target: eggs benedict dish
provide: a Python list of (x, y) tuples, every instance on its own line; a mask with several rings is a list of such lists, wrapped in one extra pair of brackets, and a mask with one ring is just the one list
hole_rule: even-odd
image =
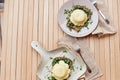
[(80, 32), (80, 31), (83, 27), (87, 27), (88, 28), (89, 21), (91, 18), (92, 13), (90, 9), (89, 10), (86, 6), (74, 5), (73, 6), (71, 10), (66, 10), (65, 9), (64, 14), (67, 14), (66, 21), (67, 19), (67, 24), (66, 24), (69, 29), (72, 30), (72, 29), (78, 32)]
[(65, 62), (61, 60), (62, 61), (58, 61), (60, 62), (56, 64), (53, 66), (52, 72), (52, 76), (56, 78), (55, 79), (59, 80), (63, 80), (68, 78), (70, 74), (70, 72), (69, 65), (65, 63)]
[(52, 77), (53, 79), (51, 80), (67, 80), (69, 78), (73, 64), (72, 60), (68, 59), (70, 58), (62, 57), (56, 57), (55, 59), (54, 57), (52, 64), (52, 68), (51, 73), (52, 71)]
[(77, 9), (75, 10), (71, 13), (70, 19), (73, 24), (79, 26), (83, 26), (87, 20), (87, 15), (83, 10)]

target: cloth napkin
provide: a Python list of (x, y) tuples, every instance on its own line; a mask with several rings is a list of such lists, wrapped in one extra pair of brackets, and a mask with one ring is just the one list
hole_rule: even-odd
[[(71, 50), (73, 52), (77, 49), (79, 48), (80, 50), (78, 53), (79, 55), (80, 53), (83, 58), (85, 62), (89, 67), (91, 71), (91, 73), (87, 70), (85, 74), (85, 78), (84, 76), (85, 80), (93, 80), (101, 76), (102, 76), (102, 72), (99, 66), (96, 62), (94, 58), (93, 59), (93, 55), (90, 49), (88, 49), (90, 48), (86, 46), (86, 41), (84, 39), (80, 39), (78, 40), (75, 38), (68, 36), (66, 36), (62, 38), (58, 41), (58, 45), (61, 47), (65, 47), (70, 49), (68, 50)], [(80, 78), (81, 79), (79, 80), (84, 80), (82, 75), (82, 79)]]
[(112, 23), (111, 19), (110, 18), (109, 12), (106, 6), (105, 5), (103, 0), (97, 0), (97, 5), (98, 7), (106, 17), (107, 17), (110, 22), (110, 24), (107, 24), (99, 13), (98, 12), (99, 16), (99, 22), (97, 28), (96, 27), (95, 31), (93, 31), (92, 35), (98, 35), (98, 37), (99, 37), (109, 34), (115, 34), (116, 32), (116, 30)]

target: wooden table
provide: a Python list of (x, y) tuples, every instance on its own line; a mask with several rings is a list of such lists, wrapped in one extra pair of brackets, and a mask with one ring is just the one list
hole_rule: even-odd
[[(31, 48), (30, 44), (32, 40), (37, 40), (47, 49), (53, 49), (57, 47), (57, 43), (56, 45), (57, 40), (63, 36), (64, 36), (64, 34), (58, 26), (57, 23), (57, 14), (59, 9), (63, 3), (67, 1), (68, 0), (5, 0), (4, 17), (4, 19), (2, 29), (3, 34), (2, 51), (1, 60), (2, 58), (2, 63), (1, 80), (39, 80), (37, 76), (36, 77), (37, 67), (40, 61), (40, 56)], [(104, 74), (105, 75), (100, 78), (96, 80), (120, 80), (120, 10), (119, 8), (120, 0), (105, 0), (105, 2), (108, 7), (112, 21), (115, 26), (113, 26), (117, 29), (118, 33), (116, 35), (110, 36), (106, 36), (102, 38), (98, 39), (97, 37), (93, 36), (86, 37), (87, 41), (87, 43), (90, 47), (94, 54), (94, 56), (97, 62), (101, 67)]]

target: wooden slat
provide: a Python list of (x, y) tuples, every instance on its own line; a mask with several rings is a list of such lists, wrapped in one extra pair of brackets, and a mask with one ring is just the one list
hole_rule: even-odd
[(2, 13), (0, 11), (0, 25), (1, 23), (0, 28), (0, 64), (1, 62), (1, 56), (2, 44), (2, 35), (1, 37), (2, 33), (1, 31), (2, 23), (1, 24), (2, 17)]
[[(1, 44), (0, 49), (0, 80), (1, 78), (1, 61), (2, 49), (2, 39), (0, 41), (1, 41), (0, 44)], [(3, 25), (3, 19), (4, 21), (3, 17), (3, 13), (4, 12), (0, 13), (1, 23), (1, 28)], [(1, 39), (3, 37), (1, 36)], [(1, 33), (2, 36), (2, 33), (1, 31)], [(1, 30), (2, 31), (2, 28)]]
[[(49, 5), (48, 0), (44, 0), (44, 19), (43, 26), (44, 24), (43, 29), (43, 36), (44, 34), (43, 39), (43, 44), (44, 46), (43, 47), (47, 49), (48, 49), (49, 43), (48, 41), (49, 41), (48, 33), (49, 35), (48, 31), (49, 33), (49, 29), (48, 22), (49, 24), (48, 19), (48, 7)], [(46, 43), (47, 41), (48, 43)]]
[(100, 80), (105, 80), (106, 76), (106, 73), (105, 68), (106, 70), (105, 63), (106, 65), (105, 60), (105, 46), (102, 46), (105, 44), (104, 39), (105, 38), (101, 38), (100, 41), (100, 46), (99, 44), (100, 48), (100, 53), (99, 51), (100, 55), (99, 53), (100, 62), (100, 66), (104, 74), (103, 77), (100, 78)]
[[(118, 33), (119, 37), (118, 35), (119, 41), (115, 43), (118, 43), (119, 47), (117, 48), (119, 52), (117, 52), (116, 59), (116, 80), (120, 79), (120, 71), (119, 73), (120, 69), (120, 63), (119, 65), (120, 59), (120, 31), (119, 33), (120, 29), (120, 26), (119, 28), (120, 24), (120, 17), (118, 17), (118, 24), (117, 22), (118, 26)], [(117, 5), (118, 15), (120, 15), (120, 10), (119, 7), (120, 9), (119, 3), (120, 5), (120, 0), (117, 0)]]
[(5, 8), (4, 11), (4, 15), (3, 13), (4, 18), (3, 22), (3, 26), (7, 26), (3, 28), (2, 26), (2, 40), (5, 40), (3, 41), (2, 42), (2, 48), (4, 48), (2, 51), (2, 53), (5, 53), (3, 54), (1, 54), (1, 74), (2, 72), (1, 76), (1, 80), (5, 80), (6, 78), (6, 54), (7, 56), (6, 52), (7, 53), (6, 49), (7, 45), (7, 35), (8, 31), (7, 33), (8, 23), (8, 18), (9, 4), (9, 0), (7, 0), (6, 2), (5, 0), (5, 5), (7, 5), (3, 7)]
[(24, 8), (23, 3), (24, 0), (19, 0), (19, 13), (18, 18), (19, 16), (18, 21), (19, 21), (18, 24), (18, 35), (17, 48), (17, 57), (16, 70), (16, 80), (21, 80), (22, 78), (21, 79), (22, 71), (22, 67), (21, 69), (22, 61), (22, 38), (21, 40), (22, 36), (22, 31), (23, 27), (20, 26), (23, 26), (23, 9), (24, 11), (23, 6)]
[(54, 24), (53, 26), (54, 20), (53, 22), (54, 18), (53, 20), (54, 12), (53, 13), (54, 9), (54, 0), (49, 0), (49, 50), (52, 50), (53, 46), (54, 41), (53, 43), (53, 38), (54, 30), (53, 32), (54, 28)]
[(106, 36), (105, 41), (105, 57), (106, 69), (106, 80), (110, 80), (110, 74), (111, 76), (110, 71), (110, 49), (107, 47), (111, 46), (109, 45), (110, 41), (109, 40), (109, 36)]
[[(98, 65), (99, 63), (100, 65), (100, 45), (99, 47), (100, 43), (100, 41), (96, 36), (94, 43), (95, 43), (94, 46), (95, 46), (94, 49), (95, 47), (94, 52), (95, 59)], [(100, 80), (100, 78), (96, 79), (99, 80)]]
[[(58, 30), (59, 28), (59, 39), (63, 37), (62, 36), (64, 35), (64, 33), (59, 26)], [(63, 4), (64, 0), (59, 0), (59, 10)]]
[(29, 0), (24, 0), (24, 9), (23, 22), (23, 27), (22, 34), (23, 32), (22, 36), (22, 40), (21, 38), (22, 42), (22, 71), (21, 80), (27, 80), (27, 74), (26, 76), (27, 72), (27, 64), (26, 66), (27, 62), (27, 41), (28, 33), (27, 35), (28, 27), (28, 8), (29, 10), (28, 6), (29, 2), (28, 4)]
[[(17, 28), (18, 28), (18, 13), (20, 13), (18, 12), (18, 0), (15, 0), (13, 1), (15, 3), (13, 4), (13, 22), (15, 22), (12, 25), (13, 26), (13, 29), (12, 29), (12, 39), (11, 40), (12, 40), (12, 45), (10, 49), (13, 51), (11, 52), (11, 73), (10, 74), (11, 74), (10, 76), (11, 76), (11, 80), (16, 80), (16, 56), (17, 54), (16, 53), (17, 52), (17, 31), (19, 30)], [(12, 48), (12, 49), (11, 48)], [(9, 53), (8, 53), (9, 54)]]
[(29, 1), (28, 4), (29, 2), (28, 9), (28, 23), (27, 27), (28, 25), (27, 30), (28, 30), (27, 33), (28, 34), (27, 37), (27, 54), (26, 52), (27, 56), (27, 61), (26, 59), (27, 63), (27, 74), (26, 75), (27, 79), (25, 80), (32, 80), (32, 50), (31, 43), (33, 39), (32, 38), (33, 22), (34, 17), (33, 19), (34, 14), (33, 16), (34, 12), (33, 13), (34, 9), (34, 6), (33, 8), (34, 4), (34, 0), (27, 0)]
[(9, 28), (9, 32), (7, 34), (7, 44), (6, 51), (7, 49), (6, 58), (6, 77), (7, 75), (6, 79), (3, 80), (9, 80), (11, 77), (11, 73), (10, 75), (11, 71), (11, 58), (12, 48), (11, 50), (12, 44), (12, 35), (13, 29), (12, 31), (13, 27), (13, 9), (14, 11), (13, 7), (14, 9), (13, 3), (14, 5), (14, 1), (12, 0), (10, 1), (9, 2), (9, 8), (8, 21), (8, 25), (6, 26), (10, 26), (7, 28)]
[[(1, 29), (1, 25), (0, 27), (0, 71), (1, 69), (1, 56), (2, 44), (2, 35), (1, 37), (2, 34)], [(2, 13), (0, 13), (0, 22), (2, 20), (1, 17)], [(0, 23), (2, 26), (1, 22)]]
[(113, 24), (114, 22), (114, 27), (115, 27), (118, 33), (115, 35), (114, 44), (115, 45), (114, 52), (115, 53), (114, 56), (115, 60), (114, 58), (115, 62), (114, 60), (115, 65), (114, 68), (115, 66), (115, 71), (114, 72), (118, 75), (115, 75), (115, 79), (120, 79), (120, 71), (119, 73), (120, 67), (119, 68), (120, 64), (117, 63), (120, 61), (119, 56), (120, 58), (120, 48), (119, 50), (120, 46), (118, 43), (120, 41), (119, 37), (120, 39), (119, 30), (119, 24), (118, 26), (119, 21), (118, 16), (115, 15), (119, 15), (118, 12), (118, 8), (119, 10), (118, 6), (117, 2), (118, 4), (118, 0), (114, 0), (116, 1), (111, 1), (114, 2), (113, 7), (113, 9), (115, 9), (113, 13), (114, 19)]
[[(33, 40), (38, 40), (38, 23), (39, 15), (38, 13), (39, 5), (38, 6), (39, 2), (38, 1), (40, 0), (34, 0), (34, 20), (33, 25), (34, 23), (33, 28)], [(38, 55), (36, 51), (34, 50), (32, 50), (32, 80), (37, 80), (37, 76), (36, 76), (38, 64), (37, 66), (37, 60), (38, 58), (37, 57)]]
[(54, 0), (54, 26), (53, 31), (54, 29), (53, 34), (54, 32), (53, 36), (54, 34), (53, 39), (54, 43), (53, 48), (56, 48), (57, 47), (57, 43), (56, 43), (58, 40), (58, 27), (57, 20), (58, 8), (59, 10), (58, 5), (58, 0)]
[[(111, 73), (110, 79), (113, 80), (115, 79), (115, 72), (116, 74), (115, 69), (115, 65), (116, 67), (115, 62), (115, 53), (114, 55), (115, 51), (114, 48), (115, 50), (114, 39), (115, 41), (115, 36), (111, 36), (110, 38), (110, 42), (109, 45), (110, 43), (109, 49), (110, 47), (110, 59), (111, 57), (110, 62), (110, 67), (111, 65), (110, 69)], [(113, 13), (111, 14), (110, 15), (111, 19), (114, 20), (113, 12), (114, 11), (110, 9), (113, 7), (112, 0), (110, 0), (109, 3), (109, 9), (110, 13)], [(114, 23), (114, 22), (113, 21), (113, 23)]]

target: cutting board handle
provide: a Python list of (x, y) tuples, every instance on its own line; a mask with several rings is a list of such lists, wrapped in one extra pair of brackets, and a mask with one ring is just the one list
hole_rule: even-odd
[(45, 56), (47, 52), (46, 50), (42, 48), (42, 47), (38, 41), (32, 41), (31, 44), (32, 48), (36, 50), (41, 56)]

